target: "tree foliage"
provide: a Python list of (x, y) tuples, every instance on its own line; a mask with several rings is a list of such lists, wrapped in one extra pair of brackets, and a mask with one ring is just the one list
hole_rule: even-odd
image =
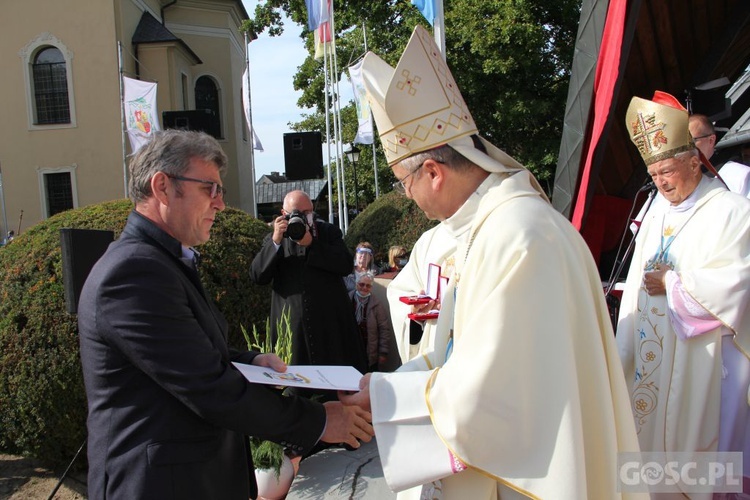
[(436, 225), (437, 221), (427, 219), (424, 214), (412, 200), (394, 191), (391, 191), (370, 204), (351, 224), (344, 240), (348, 246), (353, 252), (360, 241), (367, 241), (372, 244), (375, 250), (375, 261), (386, 263), (388, 249), (394, 245), (399, 245), (411, 250), (418, 239), (422, 234)]
[[(529, 167), (550, 192), (562, 131), (563, 117), (581, 0), (451, 0), (445, 3), (445, 28), (448, 63), (482, 135)], [(405, 0), (372, 1), (368, 0), (351, 0), (334, 6), (338, 66), (344, 68), (364, 53), (363, 30), (366, 31), (368, 48), (395, 67), (415, 25), (426, 22), (417, 9)], [(297, 104), (311, 113), (293, 127), (298, 130), (325, 130), (323, 113), (325, 109), (323, 62), (313, 59), (313, 35), (305, 27), (302, 34), (310, 54), (294, 77), (294, 87), (303, 92)], [(246, 29), (259, 34), (266, 30), (277, 36), (283, 29), (282, 11), (292, 21), (306, 26), (307, 11), (303, 0), (267, 0), (256, 7), (253, 18), (245, 23)], [(345, 107), (342, 102), (343, 140), (349, 143), (355, 135), (356, 123), (351, 103)], [(387, 192), (392, 179), (378, 146), (380, 189)], [(373, 169), (358, 168), (358, 185), (373, 186)], [(353, 191), (353, 177), (347, 165), (347, 190)], [(364, 189), (362, 198), (369, 203), (374, 189)], [(372, 157), (363, 156), (358, 165), (372, 165)]]

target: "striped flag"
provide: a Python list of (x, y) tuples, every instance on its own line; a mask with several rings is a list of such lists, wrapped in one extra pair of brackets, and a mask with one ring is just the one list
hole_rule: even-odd
[(331, 43), (332, 39), (330, 27), (330, 22), (325, 22), (318, 27), (315, 31), (315, 45), (314, 59), (318, 60), (324, 57), (324, 51), (325, 47)]
[(308, 13), (308, 27), (310, 31), (314, 31), (322, 24), (329, 21), (329, 6), (327, 0), (305, 0)]

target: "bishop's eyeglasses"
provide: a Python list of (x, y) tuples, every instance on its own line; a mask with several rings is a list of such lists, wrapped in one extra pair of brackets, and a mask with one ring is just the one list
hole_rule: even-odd
[(392, 186), (394, 190), (402, 194), (406, 194), (406, 188), (405, 181), (411, 176), (417, 172), (424, 164), (423, 161), (419, 166), (410, 172), (405, 176), (401, 179), (394, 182)]

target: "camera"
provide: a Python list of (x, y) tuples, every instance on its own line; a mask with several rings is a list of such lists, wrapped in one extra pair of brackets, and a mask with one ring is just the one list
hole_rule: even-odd
[(294, 241), (299, 241), (304, 237), (307, 229), (307, 224), (305, 215), (301, 212), (297, 210), (294, 210), (290, 213), (285, 215), (284, 218), (289, 222), (284, 236), (288, 237)]

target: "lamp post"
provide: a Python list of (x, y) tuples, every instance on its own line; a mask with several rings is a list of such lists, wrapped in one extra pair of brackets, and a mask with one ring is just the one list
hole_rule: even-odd
[(359, 158), (360, 151), (355, 144), (348, 144), (345, 149), (344, 152), (347, 157), (353, 168), (353, 174), (355, 197), (355, 210), (357, 214), (359, 210), (358, 197), (358, 188), (356, 170), (356, 165)]

